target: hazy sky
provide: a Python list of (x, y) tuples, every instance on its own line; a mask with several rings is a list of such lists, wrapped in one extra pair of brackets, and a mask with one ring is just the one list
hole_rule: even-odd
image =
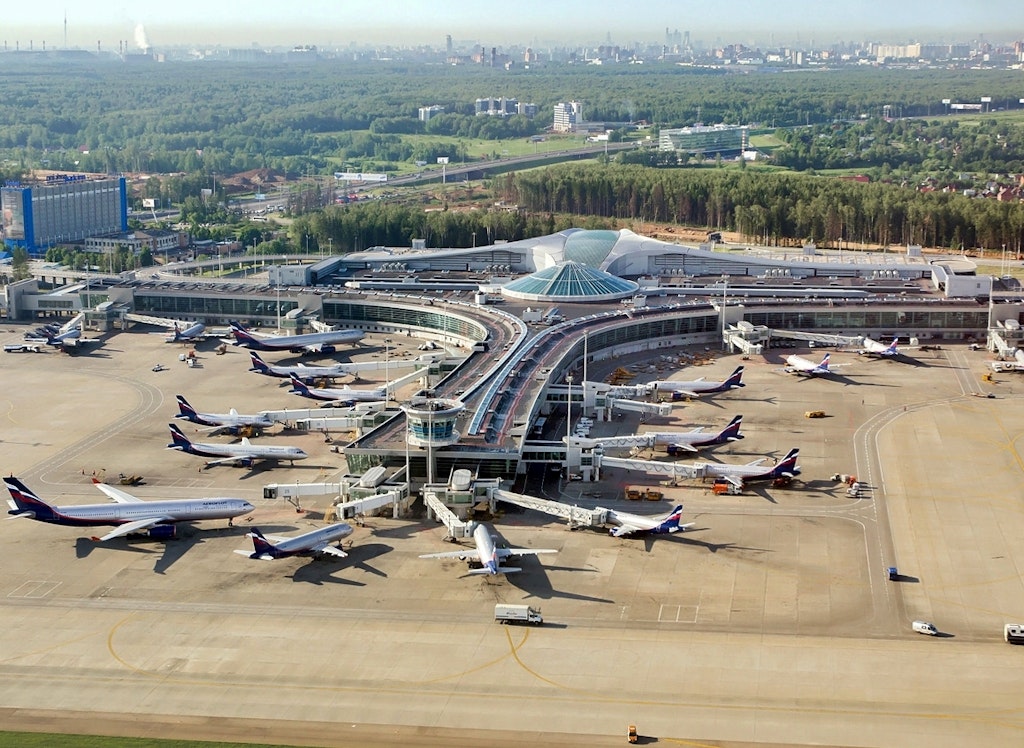
[(501, 2), (490, 0), (359, 0), (246, 0), (175, 0), (171, 2), (111, 2), (107, 0), (22, 0), (5, 4), (0, 16), (0, 40), (26, 48), (31, 40), (34, 49), (63, 47), (66, 12), (68, 47), (94, 48), (99, 40), (108, 48), (125, 39), (132, 45), (142, 33), (151, 46), (188, 44), (265, 45), (374, 43), (443, 45), (446, 33), (456, 40), (497, 45), (512, 43), (583, 43), (611, 39), (612, 43), (663, 42), (666, 27), (691, 32), (691, 38), (709, 43), (723, 42), (828, 43), (834, 41), (968, 41), (982, 37), (998, 43), (1024, 38), (1024, 4), (1019, 0), (774, 0), (648, 0), (638, 3), (591, 0), (528, 0)]

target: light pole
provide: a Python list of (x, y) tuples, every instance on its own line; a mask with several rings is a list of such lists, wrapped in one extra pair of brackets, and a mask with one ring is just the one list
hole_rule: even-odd
[(280, 334), (281, 324), (281, 312), (280, 289), (279, 283), (276, 288), (277, 300), (277, 330)]
[(329, 237), (328, 239), (329, 243), (329, 255), (333, 256), (333, 237)]
[(389, 347), (392, 341), (390, 338), (384, 338), (385, 350), (385, 400), (386, 402), (390, 400), (390, 389), (389, 366)]
[(566, 428), (567, 444), (567, 451), (568, 449), (568, 441), (571, 437), (572, 428), (571, 425), (571, 407), (572, 389), (573, 377), (571, 374), (566, 376), (568, 393), (567, 400), (567, 424)]

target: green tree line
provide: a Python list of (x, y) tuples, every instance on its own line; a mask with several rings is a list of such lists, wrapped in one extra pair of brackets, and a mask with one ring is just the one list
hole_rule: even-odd
[(790, 238), (835, 246), (844, 241), (868, 245), (913, 244), (959, 248), (1009, 248), (1019, 253), (1024, 241), (1024, 203), (971, 198), (955, 192), (923, 191), (888, 183), (861, 183), (796, 173), (714, 169), (665, 170), (634, 166), (586, 166), (573, 164), (536, 171), (509, 174), (495, 179), (495, 194), (534, 213), (589, 215), (634, 221), (668, 222), (738, 232), (748, 241), (776, 244)]

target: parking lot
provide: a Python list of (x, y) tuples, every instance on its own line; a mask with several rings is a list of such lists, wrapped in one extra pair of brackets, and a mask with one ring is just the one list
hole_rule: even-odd
[[(318, 525), (324, 502), (303, 503), (304, 512), (262, 498), (265, 483), (331, 481), (345, 467), (321, 435), (290, 432), (263, 438), (304, 448), (310, 459), (276, 469), (204, 468), (200, 459), (164, 449), (179, 392), (201, 410), (252, 412), (304, 405), (277, 380), (248, 373), (248, 357), (238, 348), (220, 356), (199, 346), (200, 367), (189, 369), (159, 336), (119, 332), (90, 355), (4, 354), (4, 469), (55, 503), (101, 502), (90, 478), (141, 474), (146, 482), (129, 490), (144, 499), (237, 495), (258, 505), (236, 528), (207, 522), (170, 543), (119, 540), (98, 547), (81, 530), (22, 521), (0, 523), (4, 578), (0, 609), (6, 645), (0, 659), (5, 724), (37, 726), (41, 715), (74, 715), (73, 730), (248, 739), (308, 744), (599, 745), (618, 743), (627, 722), (659, 740), (720, 745), (750, 743), (849, 745), (1019, 745), (1024, 719), (1015, 697), (1023, 681), (1016, 654), (1001, 638), (1003, 623), (1024, 618), (1020, 435), (1022, 385), (1009, 373), (982, 384), (986, 353), (954, 345), (899, 363), (834, 352), (832, 362), (848, 364), (835, 379), (794, 377), (775, 353), (746, 360), (745, 389), (675, 406), (671, 418), (640, 421), (631, 415), (595, 425), (594, 436), (704, 426), (710, 431), (742, 413), (745, 439), (699, 458), (741, 463), (800, 448), (801, 480), (786, 489), (758, 486), (738, 496), (718, 496), (696, 481), (661, 487), (655, 479), (608, 469), (597, 483), (545, 479), (543, 491), (560, 500), (653, 514), (681, 501), (693, 530), (670, 537), (616, 539), (597, 529), (571, 532), (547, 516), (508, 510), (494, 528), (509, 545), (559, 549), (558, 555), (523, 559), (523, 573), (494, 578), (469, 577), (461, 561), (422, 560), (419, 554), (450, 549), (441, 527), (420, 518), (370, 518), (346, 540), (347, 560), (258, 563), (231, 552), (247, 546), (247, 526), (288, 535)], [(632, 359), (613, 363), (636, 370), (638, 378), (722, 379), (741, 361), (723, 355), (708, 365), (684, 369)], [(490, 619), (495, 601), (541, 606), (548, 624), (536, 630), (497, 626)], [(626, 502), (623, 488), (643, 483), (665, 493), (661, 502)], [(834, 474), (856, 474), (865, 492), (851, 498)], [(921, 637), (909, 628), (915, 618), (933, 621), (941, 636)], [(353, 355), (363, 361), (382, 354), (371, 340)], [(899, 566), (900, 582), (884, 579), (889, 565)], [(827, 417), (804, 418), (814, 408)]]

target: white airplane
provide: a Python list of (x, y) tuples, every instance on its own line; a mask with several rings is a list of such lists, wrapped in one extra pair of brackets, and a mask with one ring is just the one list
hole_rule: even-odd
[(334, 353), (336, 344), (349, 343), (356, 343), (364, 337), (364, 331), (356, 329), (351, 329), (293, 335), (256, 335), (237, 322), (230, 322), (231, 330), (235, 340), (232, 344), (258, 350), (273, 351), (285, 350), (298, 353)]
[(70, 321), (59, 327), (55, 325), (47, 325), (32, 332), (25, 334), (24, 341), (28, 343), (35, 343), (44, 342), (48, 345), (70, 351), (91, 344), (99, 343), (99, 339), (88, 339), (82, 338), (82, 325), (84, 318), (84, 313), (79, 313)]
[(201, 322), (196, 322), (182, 330), (179, 324), (175, 321), (170, 335), (164, 338), (166, 343), (185, 343), (200, 339), (205, 337), (205, 324)]
[(593, 439), (580, 439), (581, 443), (604, 447), (623, 447), (665, 444), (669, 454), (677, 454), (683, 452), (695, 453), (704, 448), (737, 441), (744, 438), (740, 431), (743, 415), (737, 415), (727, 426), (717, 433), (706, 433), (703, 426), (687, 432), (649, 432), (634, 435)]
[(372, 389), (360, 389), (352, 388), (347, 385), (340, 388), (320, 388), (307, 386), (297, 375), (292, 374), (291, 379), (293, 393), (309, 398), (339, 404), (346, 404), (350, 405), (356, 402), (374, 402), (387, 400), (387, 388), (382, 386)]
[(801, 470), (797, 464), (799, 449), (794, 448), (780, 461), (769, 469), (765, 469), (763, 464), (767, 458), (760, 458), (744, 465), (733, 465), (718, 463), (702, 463), (703, 473), (706, 477), (721, 478), (740, 488), (747, 482), (781, 479), (791, 479), (800, 474)]
[(331, 541), (339, 541), (353, 533), (353, 528), (348, 523), (337, 523), (289, 538), (263, 534), (257, 527), (248, 536), (252, 538), (254, 546), (253, 554), (246, 550), (235, 550), (236, 554), (244, 555), (252, 559), (269, 560), (301, 555), (310, 556), (325, 554), (343, 558), (347, 555), (341, 548), (331, 545)]
[(307, 453), (300, 448), (292, 446), (260, 446), (252, 445), (248, 438), (242, 438), (240, 444), (226, 444), (193, 442), (174, 424), (168, 424), (172, 435), (172, 442), (167, 448), (201, 456), (219, 458), (206, 462), (206, 467), (222, 464), (235, 464), (250, 467), (258, 460), (275, 461), (293, 461), (308, 458)]
[(826, 353), (820, 363), (815, 363), (808, 359), (795, 354), (788, 356), (785, 360), (786, 365), (784, 372), (810, 377), (828, 375), (836, 373), (835, 367), (830, 368), (830, 354)]
[(488, 527), (481, 523), (475, 523), (472, 533), (476, 548), (472, 550), (465, 550), (420, 555), (420, 558), (456, 558), (478, 564), (480, 568), (473, 568), (469, 569), (469, 574), (483, 574), (492, 575), (519, 572), (522, 568), (501, 566), (501, 561), (511, 556), (517, 556), (556, 553), (555, 549), (499, 548), (495, 546), (494, 539)]
[(680, 520), (684, 505), (678, 504), (667, 515), (651, 517), (616, 511), (599, 507), (598, 509), (607, 512), (606, 522), (615, 526), (608, 532), (615, 537), (620, 537), (636, 533), (663, 534), (679, 532), (691, 527), (696, 523), (680, 524)]
[(247, 427), (268, 428), (274, 426), (274, 422), (267, 414), (240, 414), (233, 408), (227, 413), (220, 414), (199, 412), (188, 403), (184, 396), (178, 394), (176, 398), (179, 409), (179, 413), (176, 418), (186, 419), (194, 423), (210, 427), (209, 432), (214, 434), (225, 430), (235, 436), (240, 430)]
[(901, 355), (897, 349), (898, 338), (894, 338), (889, 346), (865, 336), (862, 343), (863, 349), (857, 352), (859, 355), (863, 355), (885, 357), (895, 357)]
[(691, 381), (661, 380), (650, 382), (646, 386), (649, 391), (662, 391), (672, 393), (672, 398), (677, 400), (686, 397), (698, 397), (703, 395), (726, 391), (745, 386), (741, 381), (744, 368), (742, 365), (737, 367), (725, 381), (707, 381), (703, 378)]
[(117, 526), (114, 530), (101, 537), (92, 537), (99, 542), (134, 533), (147, 533), (150, 537), (165, 539), (175, 537), (175, 523), (215, 519), (228, 519), (230, 526), (232, 518), (252, 512), (255, 506), (244, 500), (235, 498), (215, 498), (145, 501), (106, 484), (95, 482), (96, 487), (110, 497), (115, 503), (58, 506), (47, 503), (38, 497), (14, 476), (2, 478), (12, 498), (9, 502), (13, 518), (30, 518), (38, 521), (62, 525), (90, 527), (95, 526)]
[(250, 371), (273, 377), (290, 379), (293, 374), (304, 382), (308, 383), (320, 379), (331, 379), (341, 377), (352, 373), (351, 368), (343, 364), (337, 364), (326, 366), (310, 366), (299, 364), (294, 366), (274, 365), (268, 364), (254, 351), (250, 351), (251, 366)]

